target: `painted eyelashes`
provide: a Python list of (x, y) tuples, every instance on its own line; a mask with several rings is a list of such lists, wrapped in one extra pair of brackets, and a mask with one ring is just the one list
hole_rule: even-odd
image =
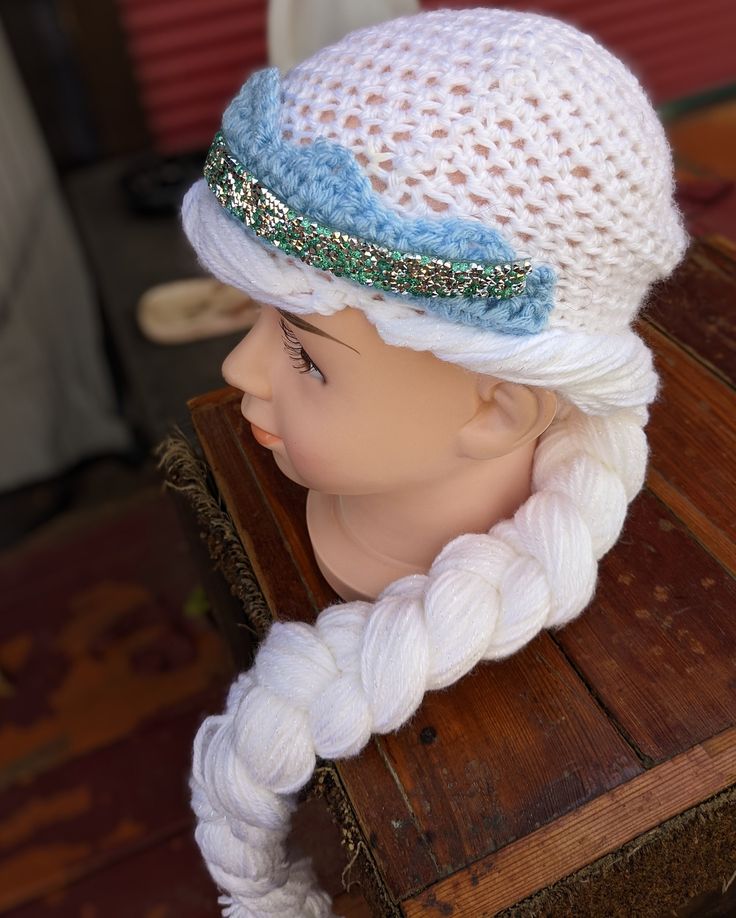
[(290, 358), (293, 365), (300, 373), (309, 374), (326, 381), (323, 373), (309, 355), (295, 335), (293, 331), (289, 328), (284, 319), (280, 317), (279, 322), (282, 333), (283, 344), (286, 351)]

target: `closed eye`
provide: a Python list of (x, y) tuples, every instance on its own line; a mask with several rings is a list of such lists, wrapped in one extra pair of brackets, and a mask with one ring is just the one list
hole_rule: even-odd
[(294, 366), (299, 372), (311, 375), (323, 382), (327, 382), (325, 376), (309, 355), (292, 330), (288, 326), (283, 318), (280, 318), (279, 322), (282, 333), (283, 345)]

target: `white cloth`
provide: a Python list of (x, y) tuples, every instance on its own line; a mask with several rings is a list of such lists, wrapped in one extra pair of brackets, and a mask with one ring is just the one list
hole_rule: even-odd
[(3, 93), (0, 108), (0, 343), (0, 490), (9, 490), (51, 477), (87, 456), (126, 450), (130, 444), (129, 432), (115, 411), (111, 381), (105, 361), (94, 297), (75, 234), (57, 186), (44, 147), (3, 34), (0, 29), (0, 84)]
[(268, 13), (268, 43), (269, 61), (284, 73), (320, 49), (335, 42), (353, 30), (396, 17), (419, 12), (419, 0), (332, 0), (269, 0)]

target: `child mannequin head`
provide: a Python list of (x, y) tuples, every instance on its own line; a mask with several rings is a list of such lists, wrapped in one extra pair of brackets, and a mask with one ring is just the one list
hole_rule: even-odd
[(509, 517), (530, 494), (532, 456), (537, 438), (553, 419), (557, 401), (552, 393), (466, 370), (431, 354), (385, 344), (363, 313), (349, 307), (330, 316), (300, 316), (265, 306), (255, 327), (226, 360), (222, 370), (227, 381), (244, 392), (242, 410), (260, 442), (272, 451), (276, 464), (291, 479), (311, 489), (308, 504), (308, 525), (317, 560), (327, 579), (344, 599), (374, 599), (388, 584), (407, 574), (425, 573), (445, 543), (464, 532), (486, 532), (497, 520)]
[[(406, 376), (426, 370), (422, 383), (469, 380), (458, 367), (500, 383), (470, 386), (464, 399), (487, 392), (485, 420), (504, 398), (514, 417), (497, 411), (495, 432), (513, 427), (505, 457), (475, 450), (476, 465), (459, 490), (445, 487), (454, 473), (440, 466), (447, 451), (410, 399), (373, 379), (374, 398), (346, 410), (341, 423), (330, 429), (327, 414), (305, 430), (334, 452), (318, 454), (324, 475), (298, 476), (288, 440), (274, 448), (275, 460), (286, 473), (335, 500), (310, 495), (309, 527), (318, 560), (327, 578), (345, 598), (375, 598), (385, 585), (404, 574), (425, 571), (441, 546), (462, 532), (482, 532), (513, 512), (529, 495), (532, 449), (521, 449), (550, 425), (553, 392), (562, 404), (605, 417), (622, 408), (634, 409), (640, 426), (657, 386), (648, 351), (628, 326), (650, 283), (670, 270), (683, 251), (684, 237), (672, 199), (671, 163), (662, 129), (634, 77), (592, 40), (553, 20), (510, 12), (476, 10), (423, 16), (410, 41), (400, 21), (361, 32), (361, 47), (350, 37), (292, 70), (282, 83), (274, 70), (254, 75), (224, 114), (222, 147), (211, 156), (208, 183), (193, 188), (183, 208), (186, 229), (204, 261), (219, 277), (278, 310), (340, 325), (342, 309), (361, 314), (375, 330), (374, 341), (400, 348)], [(346, 267), (326, 249), (333, 232), (394, 251), (464, 264), (531, 264), (522, 290), (512, 297), (435, 295), (436, 268), (398, 295), (378, 279)], [(320, 228), (313, 257), (301, 258), (314, 239), (282, 240), (245, 231), (241, 166), (296, 216)], [(247, 392), (248, 364), (260, 364), (254, 349), (265, 337), (257, 330), (225, 364), (229, 380)], [(420, 498), (397, 499), (396, 486), (427, 482), (426, 462), (434, 457), (439, 463), (420, 501), (435, 508), (434, 516), (415, 512)], [(445, 390), (432, 417), (456, 425), (463, 404)], [(311, 368), (301, 386), (319, 398), (339, 392), (335, 379), (317, 386)], [(303, 333), (287, 321), (285, 348), (304, 349)], [(290, 395), (278, 412), (309, 416)], [(487, 507), (483, 514), (469, 492), (475, 487)], [(372, 412), (381, 420), (384, 437), (368, 422)], [(373, 466), (362, 486), (350, 478)], [(536, 417), (516, 416), (523, 403)], [(354, 498), (383, 492), (384, 501)], [(277, 327), (265, 315), (262, 327)]]
[[(674, 204), (671, 156), (661, 127), (639, 84), (622, 64), (588, 37), (555, 20), (531, 14), (482, 9), (425, 14), (357, 32), (293, 69), (282, 82), (273, 70), (253, 76), (227, 111), (203, 181), (190, 191), (183, 210), (185, 228), (206, 267), (268, 306), (254, 334), (225, 364), (226, 377), (245, 391), (245, 417), (283, 437), (284, 449), (269, 441), (283, 470), (309, 485), (350, 495), (385, 493), (426, 479), (436, 494), (458, 463), (486, 470), (510, 456), (526, 471), (526, 484), (507, 469), (511, 502), (449, 540), (434, 559), (411, 559), (421, 571), (391, 582), (374, 603), (354, 602), (324, 610), (314, 626), (275, 624), (250, 671), (232, 689), (225, 715), (203, 726), (196, 749), (193, 783), (201, 846), (216, 881), (230, 892), (231, 914), (327, 915), (328, 907), (298, 865), (284, 865), (282, 847), (288, 816), (287, 796), (309, 780), (317, 755), (332, 759), (358, 753), (372, 733), (398, 729), (416, 709), (426, 691), (450, 685), (481, 660), (512, 654), (544, 628), (560, 627), (587, 606), (594, 589), (598, 560), (617, 540), (628, 505), (643, 483), (647, 452), (643, 429), (657, 385), (649, 352), (630, 326), (650, 284), (670, 272), (684, 252), (685, 235)], [(367, 356), (398, 374), (376, 405), (356, 391), (355, 416), (316, 409), (311, 395), (327, 396), (331, 374), (319, 361), (357, 362)], [(335, 424), (325, 455), (318, 430), (301, 429), (309, 408), (318, 422)], [(280, 308), (297, 343), (276, 359)], [(406, 378), (425, 380), (442, 410), (435, 415)], [(487, 505), (493, 482), (481, 475), (473, 492), (476, 506)], [(304, 390), (274, 402), (272, 387), (299, 383)], [(304, 361), (304, 378), (285, 377), (288, 357)], [(368, 464), (357, 420), (365, 419), (372, 452)], [(331, 341), (297, 326), (303, 319), (343, 342)], [(325, 386), (301, 352), (302, 347), (327, 377)], [(257, 864), (281, 864), (267, 879)], [(292, 429), (306, 449), (289, 449)]]

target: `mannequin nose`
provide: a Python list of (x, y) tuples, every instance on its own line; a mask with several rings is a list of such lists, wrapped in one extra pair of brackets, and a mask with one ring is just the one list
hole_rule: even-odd
[(223, 363), (221, 372), (226, 382), (230, 385), (253, 397), (267, 401), (271, 399), (271, 384), (268, 370), (270, 362), (269, 358), (264, 325), (261, 316), (250, 331), (238, 345), (228, 354)]

